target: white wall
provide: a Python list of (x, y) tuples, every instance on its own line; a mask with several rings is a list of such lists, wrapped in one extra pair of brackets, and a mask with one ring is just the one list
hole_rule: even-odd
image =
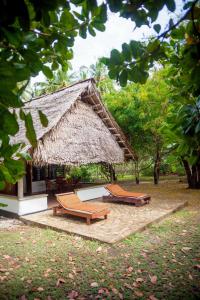
[(32, 184), (32, 193), (41, 192), (45, 192), (46, 190), (46, 185), (44, 180), (40, 181), (33, 181)]
[(1, 210), (3, 210), (17, 214), (18, 214), (19, 208), (19, 202), (17, 196), (1, 195), (0, 196), (0, 203), (8, 205), (5, 207), (0, 207)]
[(76, 195), (77, 194), (81, 201), (91, 200), (93, 199), (100, 198), (100, 197), (109, 195), (109, 193), (105, 188), (104, 186), (97, 186), (95, 187), (91, 187), (80, 189), (75, 190)]
[(40, 194), (42, 195), (37, 195), (25, 197), (19, 201), (17, 197), (5, 195), (0, 195), (0, 203), (6, 204), (8, 206), (4, 207), (0, 207), (1, 210), (3, 210), (14, 213), (20, 216), (23, 215), (41, 211), (45, 210), (48, 208), (47, 203), (47, 195), (45, 194)]

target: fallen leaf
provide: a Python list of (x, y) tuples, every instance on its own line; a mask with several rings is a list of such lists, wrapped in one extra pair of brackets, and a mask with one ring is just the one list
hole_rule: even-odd
[(32, 282), (32, 280), (27, 280), (26, 282), (29, 284), (33, 283)]
[(143, 293), (141, 291), (137, 290), (135, 290), (134, 293), (137, 297), (142, 297), (143, 295)]
[(157, 282), (157, 276), (155, 275), (151, 276), (149, 276), (152, 284), (156, 284)]
[(144, 252), (142, 252), (141, 255), (142, 256), (145, 258), (147, 258), (148, 257), (146, 253)]
[(194, 268), (200, 271), (200, 264), (198, 264), (194, 266)]
[(68, 276), (70, 279), (74, 279), (74, 275), (70, 273), (69, 272)]
[(103, 294), (104, 293), (104, 289), (102, 288), (98, 290), (98, 294)]
[(37, 291), (40, 292), (44, 291), (44, 288), (43, 287), (39, 287), (38, 286)]
[(48, 277), (50, 272), (53, 270), (50, 268), (46, 270), (44, 274), (44, 277)]
[(148, 299), (151, 300), (158, 300), (154, 295), (150, 295)]
[(118, 293), (118, 296), (120, 300), (123, 300), (124, 298), (122, 293)]
[(119, 293), (117, 289), (116, 288), (112, 288), (112, 292), (117, 295)]
[(57, 281), (56, 285), (58, 288), (61, 284), (65, 283), (65, 280), (63, 278), (59, 278)]
[(8, 260), (11, 259), (13, 259), (8, 255), (3, 255), (4, 258)]
[(73, 290), (70, 292), (69, 291), (68, 298), (71, 299), (76, 299), (78, 296), (79, 295), (77, 291)]
[(133, 288), (130, 284), (124, 283), (124, 287), (129, 288), (127, 289), (133, 290)]
[(183, 247), (181, 250), (184, 252), (188, 252), (189, 251), (193, 249), (189, 247)]
[(101, 252), (102, 251), (102, 247), (101, 246), (97, 248), (96, 252)]
[(7, 276), (0, 276), (0, 281), (3, 281), (7, 279)]
[(0, 268), (0, 272), (7, 272), (7, 269), (3, 268)]
[(188, 275), (190, 276), (188, 276), (190, 280), (193, 280), (193, 278), (191, 274)]
[(129, 273), (131, 273), (133, 271), (133, 267), (129, 266), (131, 267), (128, 267), (126, 271)]
[(137, 283), (141, 283), (145, 280), (142, 278), (137, 278), (136, 281)]
[(93, 282), (89, 285), (94, 288), (94, 287), (98, 287), (99, 286), (97, 282)]
[(56, 262), (56, 259), (55, 258), (51, 258), (50, 261), (52, 262)]
[(68, 258), (70, 262), (73, 262), (73, 258), (74, 257), (70, 256)]

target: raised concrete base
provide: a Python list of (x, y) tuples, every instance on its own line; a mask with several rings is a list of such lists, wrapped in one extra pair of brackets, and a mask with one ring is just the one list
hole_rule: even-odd
[(75, 192), (78, 196), (81, 201), (86, 201), (96, 199), (104, 196), (108, 196), (109, 194), (109, 193), (104, 186), (100, 185), (99, 186), (85, 187), (87, 188), (76, 189)]
[(47, 194), (43, 194), (39, 195), (29, 196), (23, 198), (19, 200), (18, 198), (14, 196), (4, 195), (0, 195), (0, 203), (8, 205), (4, 207), (0, 207), (1, 210), (4, 211), (12, 213), (17, 215), (20, 216), (46, 210), (48, 208), (47, 201)]
[(151, 203), (141, 207), (137, 207), (130, 205), (109, 203), (110, 213), (107, 220), (101, 220), (95, 221), (90, 225), (85, 225), (85, 220), (70, 216), (53, 216), (52, 209), (44, 212), (29, 215), (19, 218), (28, 224), (36, 225), (40, 227), (49, 228), (53, 229), (57, 231), (62, 231), (71, 234), (75, 234), (90, 239), (98, 240), (107, 243), (113, 244), (127, 237), (132, 234), (143, 230), (152, 224), (183, 208), (187, 205), (187, 201), (168, 202), (166, 201), (152, 201)]

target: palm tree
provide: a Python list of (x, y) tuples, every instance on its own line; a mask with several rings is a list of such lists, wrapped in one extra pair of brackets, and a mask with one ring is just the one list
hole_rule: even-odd
[(44, 94), (51, 93), (55, 91), (68, 86), (72, 83), (74, 78), (74, 74), (73, 73), (71, 74), (60, 69), (57, 69), (59, 70), (53, 72), (53, 78), (51, 79), (47, 79), (47, 81), (43, 82), (36, 83), (34, 84), (35, 92), (35, 96), (38, 96)]

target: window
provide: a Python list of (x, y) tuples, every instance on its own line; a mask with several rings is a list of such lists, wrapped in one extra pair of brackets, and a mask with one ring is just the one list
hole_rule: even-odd
[(47, 178), (46, 173), (46, 167), (37, 167), (33, 166), (32, 173), (32, 177), (33, 175), (32, 180), (34, 181), (38, 181), (45, 180), (46, 176)]

